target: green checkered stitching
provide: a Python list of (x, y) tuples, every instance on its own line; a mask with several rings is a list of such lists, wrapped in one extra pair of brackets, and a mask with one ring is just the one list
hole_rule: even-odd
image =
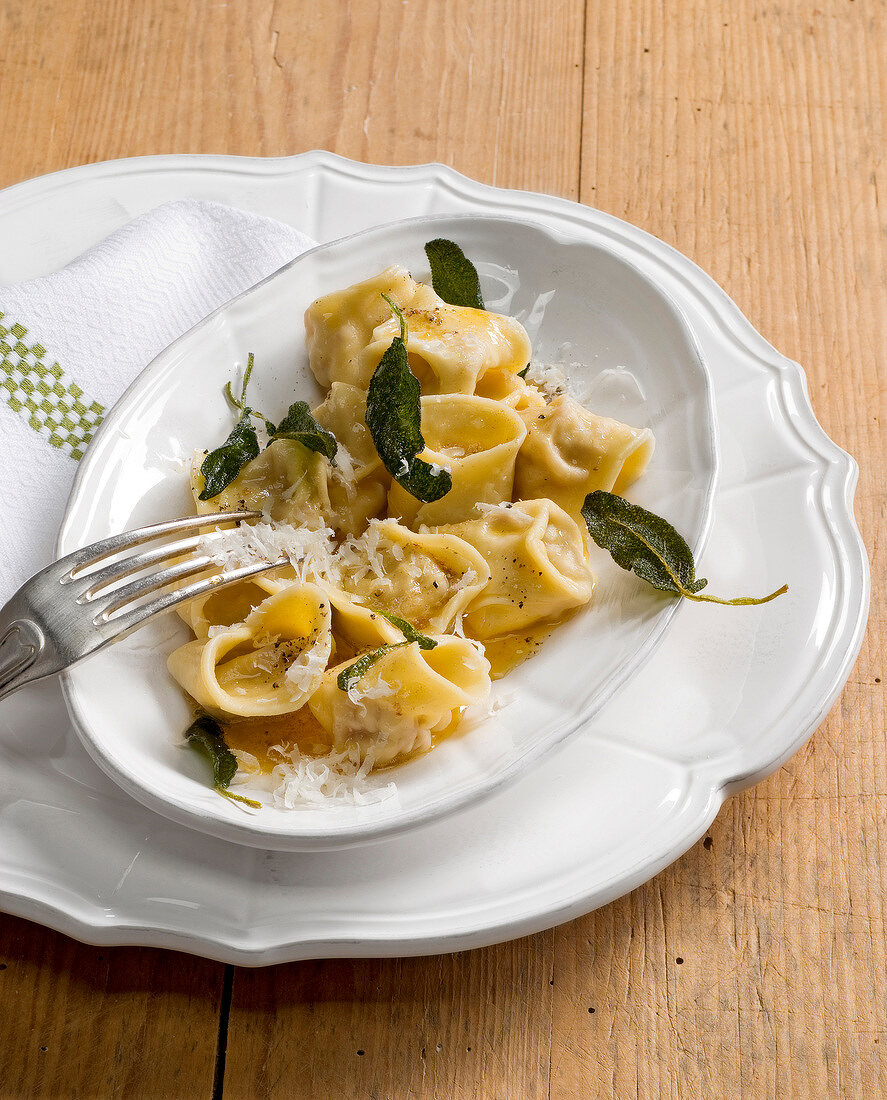
[(0, 312), (0, 400), (4, 400), (15, 413), (22, 414), (29, 424), (53, 446), (67, 453), (77, 461), (81, 458), (95, 431), (104, 418), (105, 408), (98, 402), (92, 401), (76, 383), (65, 378), (64, 371), (57, 362), (51, 365), (45, 363), (46, 349), (37, 342), (29, 348), (24, 341), (28, 331), (20, 324), (4, 325), (5, 314)]

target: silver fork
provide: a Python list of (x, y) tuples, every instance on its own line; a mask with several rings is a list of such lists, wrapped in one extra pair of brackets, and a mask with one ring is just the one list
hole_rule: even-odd
[[(254, 511), (233, 511), (170, 521), (111, 536), (61, 558), (28, 580), (0, 611), (0, 699), (25, 685), (59, 672), (130, 633), (155, 616), (187, 600), (286, 563), (285, 559), (248, 565), (176, 588), (168, 587), (213, 565), (213, 559), (203, 552), (167, 566), (163, 564), (198, 546), (202, 529), (220, 523), (256, 518), (262, 514)], [(133, 553), (126, 552), (169, 535), (191, 536)]]

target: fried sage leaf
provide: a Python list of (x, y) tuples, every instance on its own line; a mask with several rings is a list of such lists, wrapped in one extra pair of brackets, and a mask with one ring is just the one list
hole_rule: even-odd
[(215, 497), (232, 483), (246, 464), (258, 456), (260, 449), (256, 432), (251, 422), (251, 410), (245, 408), (239, 421), (222, 445), (208, 454), (201, 466), (201, 473), (204, 477), (205, 485), (198, 498), (202, 501), (206, 501)]
[(469, 307), (484, 310), (484, 306), (478, 274), (474, 266), (457, 244), (446, 239), (439, 238), (426, 243), (425, 250), (431, 269), (432, 285), (439, 297), (451, 305)]
[(241, 414), (238, 423), (221, 446), (208, 454), (200, 468), (206, 483), (198, 498), (203, 501), (213, 499), (233, 482), (245, 465), (258, 456), (260, 449), (256, 431), (252, 424), (252, 417), (263, 421), (268, 437), (268, 445), (276, 439), (282, 438), (295, 440), (307, 448), (323, 455), (334, 465), (338, 446), (335, 437), (314, 419), (306, 402), (300, 401), (292, 404), (283, 420), (276, 427), (265, 415), (246, 404), (246, 392), (254, 366), (254, 353), (249, 353), (239, 397), (234, 394), (230, 381), (223, 387), (227, 399)]
[(237, 770), (237, 760), (225, 741), (221, 725), (207, 714), (200, 714), (185, 732), (186, 741), (208, 758), (212, 768), (214, 789), (225, 797), (254, 808), (261, 808), (260, 802), (232, 793), (228, 788)]
[(372, 665), (389, 652), (415, 642), (423, 651), (435, 648), (438, 642), (424, 635), (407, 621), (395, 615), (380, 611), (376, 612), (397, 627), (405, 637), (403, 642), (385, 644), (363, 655), (337, 675), (337, 685), (340, 690), (346, 691), (364, 675)]
[(442, 498), (452, 488), (452, 478), (448, 470), (432, 465), (416, 456), (426, 447), (421, 431), (420, 384), (410, 370), (406, 344), (407, 338), (406, 324), (402, 312), (387, 296), (383, 295), (400, 320), (401, 332), (386, 350), (374, 372), (368, 388), (366, 407), (366, 422), (378, 453), (386, 469), (399, 484), (420, 501), (431, 502)]
[(432, 639), (424, 635), (411, 624), (402, 618), (396, 615), (380, 611), (379, 614), (399, 629), (402, 633), (408, 642), (416, 642), (420, 649), (427, 650), (435, 648), (438, 643)]
[(608, 550), (620, 568), (630, 571), (657, 589), (700, 602), (709, 602), (733, 606), (763, 604), (786, 592), (787, 584), (763, 598), (743, 597), (725, 599), (701, 593), (708, 580), (696, 578), (693, 554), (686, 542), (666, 520), (614, 494), (600, 490), (587, 495), (581, 512), (592, 538), (601, 548)]
[(275, 427), (266, 420), (266, 427), (270, 435), (269, 444), (277, 439), (290, 439), (300, 443), (307, 448), (324, 456), (334, 465), (338, 444), (333, 434), (321, 426), (314, 418), (307, 403), (302, 400), (291, 404), (285, 418)]
[(240, 420), (221, 446), (208, 454), (201, 466), (201, 471), (206, 484), (198, 497), (205, 502), (215, 497), (231, 484), (244, 466), (259, 454), (258, 438), (251, 422), (253, 416), (265, 419), (262, 415), (246, 405), (246, 392), (254, 366), (254, 353), (249, 353), (239, 398), (234, 395), (230, 381), (224, 386), (224, 393), (231, 405), (240, 412)]
[(379, 660), (387, 653), (410, 643), (406, 642), (394, 643), (381, 646), (364, 654), (345, 669), (341, 670), (337, 677), (337, 687), (345, 693), (355, 683)]

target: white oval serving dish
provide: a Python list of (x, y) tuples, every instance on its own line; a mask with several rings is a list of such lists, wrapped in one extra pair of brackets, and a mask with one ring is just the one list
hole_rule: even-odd
[[(523, 319), (533, 338), (535, 358), (548, 362), (561, 358), (576, 396), (593, 393), (595, 410), (653, 429), (658, 444), (650, 468), (629, 496), (668, 518), (698, 553), (710, 525), (717, 461), (711, 387), (694, 337), (679, 307), (651, 278), (612, 249), (537, 225), (494, 216), (425, 217), (379, 227), (310, 251), (219, 310), (172, 345), (147, 368), (107, 417), (82, 461), (59, 540), (61, 554), (114, 532), (191, 512), (184, 464), (194, 451), (220, 443), (232, 426), (222, 388), (253, 351), (256, 359), (250, 401), (273, 418), (297, 398), (313, 403), (321, 397), (308, 367), (301, 314), (312, 299), (370, 276), (393, 262), (405, 264), (419, 280), (429, 275), (422, 245), (434, 236), (455, 239), (478, 264), (488, 305)], [(399, 796), (376, 805), (280, 810), (270, 805), (251, 815), (207, 788), (205, 765), (181, 743), (191, 714), (182, 693), (166, 672), (165, 655), (187, 635), (170, 615), (70, 671), (64, 689), (75, 726), (93, 760), (131, 795), (175, 821), (239, 843), (284, 851), (335, 848), (380, 839), (474, 803), (532, 766), (537, 759), (587, 723), (651, 654), (680, 604), (651, 591), (595, 550), (598, 589), (593, 604), (556, 632), (537, 656), (493, 686), (497, 701), (513, 700), (493, 717), (392, 772)]]

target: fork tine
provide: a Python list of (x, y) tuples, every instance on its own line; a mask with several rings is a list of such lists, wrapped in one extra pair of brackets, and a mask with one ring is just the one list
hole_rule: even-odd
[(206, 555), (199, 555), (174, 564), (165, 569), (153, 572), (110, 591), (99, 609), (95, 611), (93, 621), (97, 624), (111, 619), (116, 611), (177, 581), (205, 570), (209, 566), (214, 564), (213, 559)]
[(243, 510), (214, 513), (202, 516), (193, 516), (151, 525), (109, 537), (65, 556), (55, 563), (55, 568), (62, 571), (61, 583), (66, 583), (78, 576), (80, 572), (110, 556), (135, 547), (158, 537), (205, 527), (212, 527), (221, 523), (232, 522), (261, 517), (262, 513), (254, 510)]
[(128, 612), (111, 617), (96, 624), (102, 637), (102, 644), (116, 640), (155, 616), (185, 601), (220, 589), (235, 582), (243, 580), (268, 570), (288, 564), (288, 559), (283, 558), (273, 562), (260, 562), (190, 584), (182, 588), (165, 593), (149, 603), (141, 605)]
[(178, 555), (194, 549), (199, 543), (203, 536), (196, 534), (186, 539), (181, 539), (171, 543), (165, 543), (142, 553), (126, 556), (108, 565), (84, 574), (78, 573), (74, 579), (83, 581), (86, 586), (77, 597), (77, 602), (90, 602), (111, 584), (155, 564), (171, 560)]

